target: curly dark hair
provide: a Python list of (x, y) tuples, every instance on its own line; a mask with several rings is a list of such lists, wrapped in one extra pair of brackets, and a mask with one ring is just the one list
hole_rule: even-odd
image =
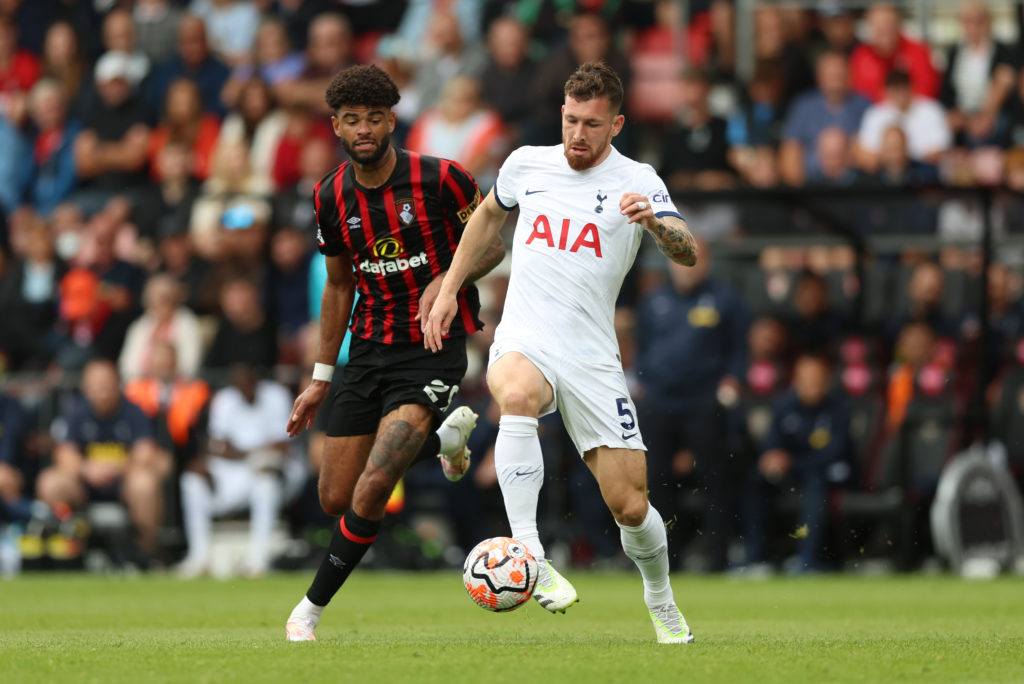
[(374, 65), (354, 66), (344, 69), (335, 75), (327, 89), (325, 96), (326, 103), (335, 112), (345, 106), (358, 106), (391, 108), (399, 102), (400, 97), (397, 86), (386, 72)]
[(618, 114), (624, 100), (623, 87), (620, 79), (615, 71), (602, 61), (594, 61), (581, 64), (568, 80), (565, 85), (564, 94), (578, 101), (587, 101), (595, 98), (608, 97), (613, 113)]

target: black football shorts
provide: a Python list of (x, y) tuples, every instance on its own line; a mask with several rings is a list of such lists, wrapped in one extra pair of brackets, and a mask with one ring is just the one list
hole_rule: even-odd
[(466, 342), (464, 337), (446, 339), (442, 350), (436, 353), (424, 348), (422, 343), (385, 344), (377, 341), (352, 337), (348, 364), (344, 367), (341, 387), (333, 398), (327, 429), (328, 436), (337, 437), (376, 433), (381, 418), (404, 404), (419, 404), (429, 407), (435, 416), (435, 426), (439, 424), (456, 394), (467, 369)]

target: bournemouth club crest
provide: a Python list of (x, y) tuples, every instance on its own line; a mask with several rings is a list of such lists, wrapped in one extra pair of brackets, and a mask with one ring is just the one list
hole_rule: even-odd
[(398, 218), (402, 225), (406, 227), (410, 226), (416, 220), (416, 213), (413, 199), (400, 199), (395, 202), (395, 206)]

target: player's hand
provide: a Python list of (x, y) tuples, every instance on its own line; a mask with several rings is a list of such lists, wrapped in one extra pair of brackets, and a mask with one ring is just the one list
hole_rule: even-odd
[(82, 476), (85, 481), (94, 488), (101, 489), (110, 485), (123, 475), (125, 470), (124, 466), (119, 464), (86, 459), (82, 467)]
[(286, 428), (289, 437), (294, 437), (304, 429), (311, 429), (319, 407), (329, 393), (330, 384), (324, 381), (312, 380), (309, 385), (296, 399)]
[(422, 327), (425, 347), (435, 353), (443, 348), (443, 337), (448, 334), (450, 326), (458, 310), (458, 304), (454, 295), (443, 295), (439, 293)]
[(627, 192), (622, 195), (620, 199), (620, 213), (627, 217), (627, 223), (641, 223), (646, 228), (657, 221), (650, 200), (645, 196), (638, 193)]
[(446, 272), (442, 272), (432, 280), (424, 290), (419, 301), (418, 310), (414, 319), (421, 322), (421, 331), (425, 332), (427, 318), (436, 299), (440, 290), (443, 279)]

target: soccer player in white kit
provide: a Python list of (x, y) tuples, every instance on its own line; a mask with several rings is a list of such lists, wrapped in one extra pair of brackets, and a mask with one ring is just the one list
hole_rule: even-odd
[(652, 168), (621, 155), (610, 143), (623, 126), (621, 81), (607, 65), (593, 62), (581, 65), (566, 83), (562, 118), (563, 146), (518, 148), (503, 164), (494, 188), (470, 219), (429, 315), (423, 319), (425, 344), (436, 352), (457, 310), (455, 297), (469, 270), (499, 232), (509, 211), (518, 205), (520, 212), (513, 240), (511, 275), (503, 315), (491, 346), (487, 381), (502, 414), (495, 449), (495, 464), (513, 536), (528, 547), (541, 566), (534, 596), (550, 612), (563, 611), (578, 600), (575, 589), (547, 561), (536, 527), (536, 509), (545, 471), (537, 432), (538, 417), (559, 409), (568, 433), (597, 480), (604, 499), (621, 530), (622, 547), (642, 572), (645, 600), (660, 643), (691, 643), (694, 638), (675, 602), (670, 584), (666, 533), (662, 517), (647, 501), (645, 448), (624, 376), (613, 326), (614, 304), (626, 273), (636, 256), (645, 230), (653, 236), (661, 252), (679, 264), (694, 265), (697, 244)]

